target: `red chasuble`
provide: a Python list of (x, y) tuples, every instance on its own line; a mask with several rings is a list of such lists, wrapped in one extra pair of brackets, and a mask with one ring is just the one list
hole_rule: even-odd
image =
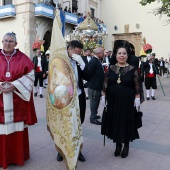
[[(0, 51), (0, 83), (7, 82), (11, 82), (15, 86), (16, 90), (10, 94), (5, 94), (0, 90), (0, 167), (6, 169), (9, 164), (23, 165), (25, 160), (29, 160), (29, 144), (28, 129), (26, 126), (35, 124), (37, 121), (34, 104), (33, 99), (32, 90), (34, 79), (33, 69), (34, 67), (32, 61), (24, 54), (18, 50), (16, 52), (11, 59), (3, 54), (1, 50)], [(6, 76), (7, 69), (8, 65), (9, 60), (9, 67), (10, 77)], [(7, 101), (11, 96), (11, 101)]]

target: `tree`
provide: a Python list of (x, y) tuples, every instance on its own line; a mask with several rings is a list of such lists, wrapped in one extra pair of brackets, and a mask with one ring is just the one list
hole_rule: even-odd
[(161, 15), (159, 16), (165, 15), (169, 17), (170, 17), (170, 0), (141, 0), (140, 3), (143, 7), (144, 6), (153, 2), (156, 2), (160, 3), (160, 7), (157, 8), (153, 11), (155, 15)]

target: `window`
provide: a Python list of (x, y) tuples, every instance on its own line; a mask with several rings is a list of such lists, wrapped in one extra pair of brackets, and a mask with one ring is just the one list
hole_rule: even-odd
[(77, 2), (78, 4), (77, 0), (72, 0), (72, 11), (73, 13), (78, 12), (77, 9), (78, 11), (78, 6)]
[(95, 11), (95, 9), (94, 8), (90, 8), (91, 12), (91, 16), (94, 17)]
[(3, 0), (3, 5), (5, 5), (12, 4), (12, 0)]

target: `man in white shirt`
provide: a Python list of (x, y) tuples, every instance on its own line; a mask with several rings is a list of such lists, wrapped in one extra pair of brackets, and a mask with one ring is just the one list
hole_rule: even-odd
[(39, 48), (36, 52), (36, 56), (34, 57), (33, 58), (34, 67), (35, 79), (34, 83), (35, 91), (34, 96), (36, 97), (38, 93), (38, 81), (39, 83), (39, 92), (40, 98), (43, 98), (42, 89), (43, 91), (43, 77), (47, 76), (46, 75), (47, 67), (47, 63), (45, 57), (41, 56), (41, 52)]
[[(150, 94), (153, 101), (154, 99), (155, 101), (155, 90), (157, 89), (156, 74), (158, 77), (158, 69), (154, 62), (154, 58), (151, 54), (151, 56), (149, 56), (147, 61), (143, 63), (145, 75), (145, 82), (146, 92), (147, 98), (145, 99), (150, 100)], [(151, 93), (150, 91), (151, 88)]]

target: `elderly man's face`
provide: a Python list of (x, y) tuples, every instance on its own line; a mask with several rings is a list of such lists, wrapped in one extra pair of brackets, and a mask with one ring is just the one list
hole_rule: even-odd
[(15, 47), (17, 44), (18, 43), (14, 41), (14, 37), (10, 36), (5, 36), (2, 42), (3, 44), (3, 50), (7, 53), (12, 53), (13, 52)]
[(104, 49), (101, 49), (101, 50), (97, 55), (98, 58), (101, 59), (104, 57)]
[(39, 50), (37, 50), (36, 53), (37, 56), (41, 55), (41, 51)]

